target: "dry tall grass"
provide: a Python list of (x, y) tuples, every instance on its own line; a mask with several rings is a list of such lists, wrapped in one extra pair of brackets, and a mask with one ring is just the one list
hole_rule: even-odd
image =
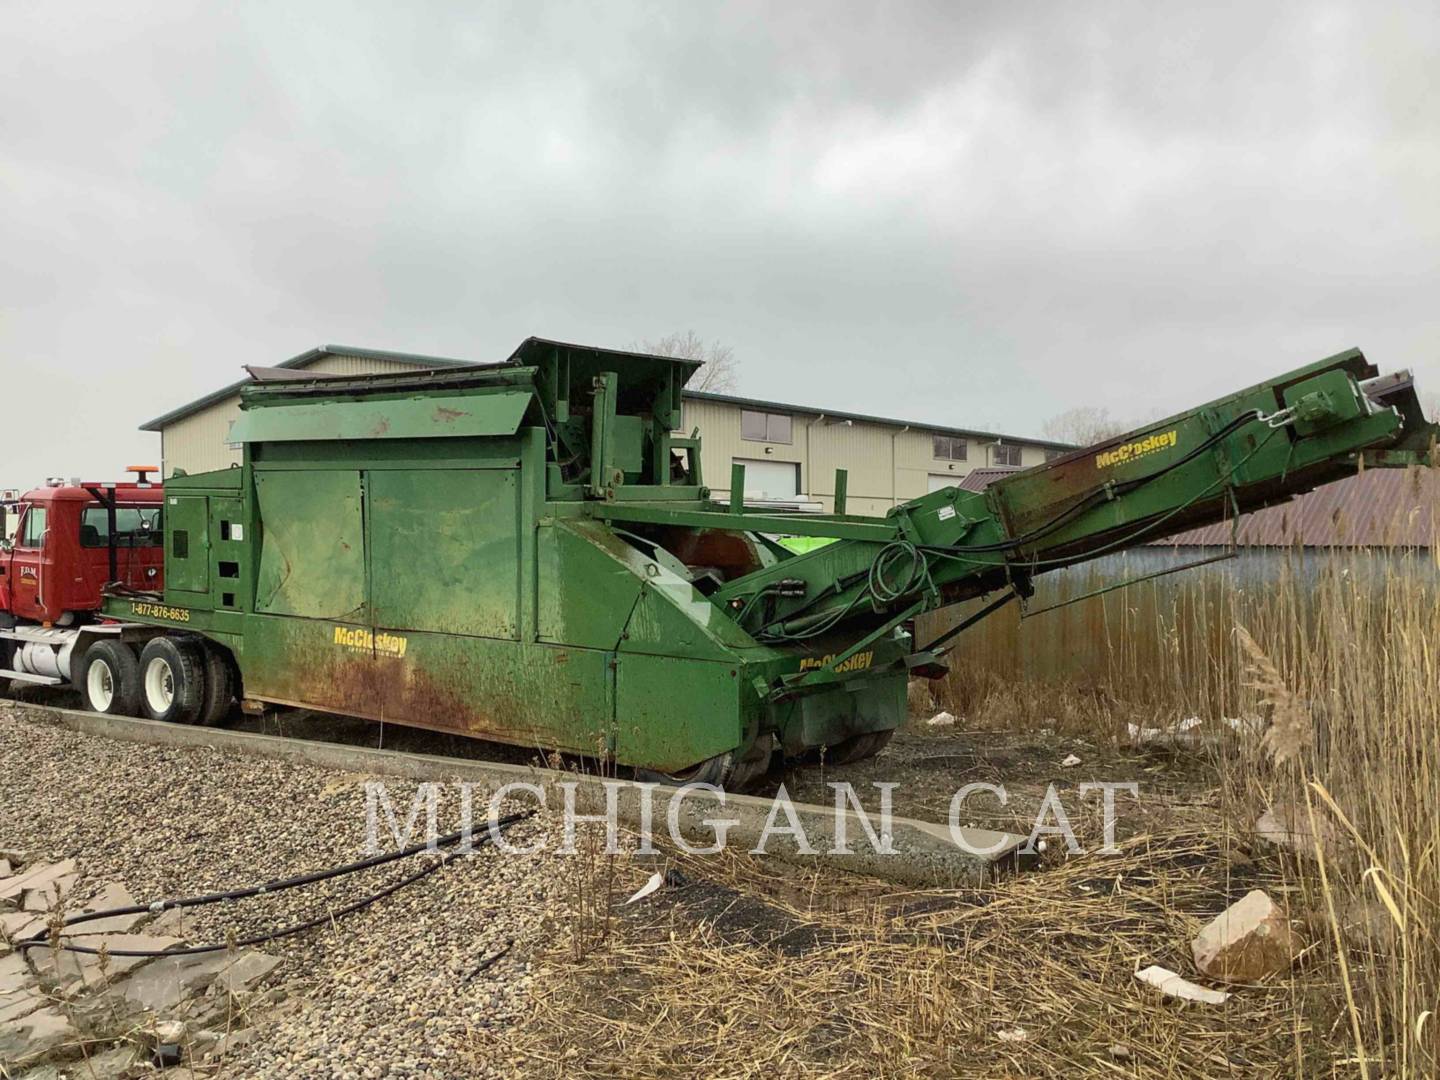
[[(1089, 678), (1079, 679), (1063, 664), (1053, 677), (1016, 678), (1004, 663), (960, 667), (940, 690), (942, 701), (975, 724), (993, 728), (1018, 718), (1072, 730), (1091, 723), (1123, 732), (1125, 720), (1155, 723), (1196, 714), (1217, 729), (1220, 716), (1261, 715), (1269, 725), (1262, 738), (1232, 744), (1216, 758), (1223, 809), (1237, 835), (1246, 835), (1262, 811), (1276, 809), (1302, 851), (1286, 863), (1293, 915), (1309, 920), (1316, 956), (1334, 964), (1336, 1021), (1350, 1035), (1349, 1069), (1361, 1076), (1432, 1076), (1437, 1068), (1437, 1014), (1440, 1010), (1440, 570), (1440, 549), (1382, 552), (1359, 550), (1270, 554), (1264, 572), (1207, 571), (1139, 585), (1124, 593), (1075, 605), (1078, 611), (1038, 615), (1034, 621), (1064, 617), (1070, 626), (1035, 630), (1053, 638), (1087, 626), (1104, 649)], [(1022, 666), (1027, 628), (1018, 621), (991, 634), (990, 650), (1009, 640)]]

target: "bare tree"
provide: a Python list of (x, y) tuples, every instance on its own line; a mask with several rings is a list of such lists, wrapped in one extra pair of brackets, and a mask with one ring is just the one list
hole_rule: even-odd
[(737, 364), (732, 347), (717, 340), (707, 342), (692, 330), (670, 334), (657, 340), (645, 340), (631, 348), (635, 351), (656, 355), (702, 361), (703, 366), (688, 385), (688, 389), (709, 392), (723, 393), (733, 391), (737, 381)]
[(1128, 429), (1126, 425), (1111, 417), (1106, 407), (1079, 406), (1064, 411), (1050, 418), (1042, 427), (1042, 434), (1053, 440), (1083, 446), (1094, 444), (1122, 434)]

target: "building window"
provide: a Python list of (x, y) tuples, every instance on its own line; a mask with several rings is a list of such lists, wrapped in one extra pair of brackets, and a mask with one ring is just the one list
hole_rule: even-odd
[(1044, 459), (1047, 463), (1062, 457), (1067, 451), (1061, 449), (1047, 448), (1044, 452)]
[(792, 443), (792, 418), (789, 414), (765, 412), (754, 410), (741, 410), (741, 428), (742, 440), (786, 444)]
[(968, 444), (965, 438), (940, 435), (933, 435), (933, 459), (938, 460), (961, 461), (967, 460)]
[(998, 444), (993, 447), (993, 464), (997, 466), (1006, 466), (1019, 467), (1021, 463), (1021, 447), (1017, 445), (1010, 445)]

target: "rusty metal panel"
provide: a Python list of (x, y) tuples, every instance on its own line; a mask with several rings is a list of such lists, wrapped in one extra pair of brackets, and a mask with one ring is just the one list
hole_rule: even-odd
[(518, 627), (519, 563), (517, 470), (513, 469), (372, 470), (368, 476), (372, 616), (376, 627), (438, 631), (515, 639)]
[(259, 513), (261, 548), (256, 593), (256, 612), (360, 622), (366, 619), (366, 575), (360, 473), (347, 470), (307, 470), (256, 473), (255, 482)]
[[(1408, 470), (1375, 469), (1322, 486), (1286, 503), (1241, 516), (1236, 533), (1241, 546), (1365, 547), (1374, 546), (1432, 547), (1440, 524), (1440, 472), (1417, 468)], [(1155, 543), (1165, 546), (1223, 546), (1231, 543), (1231, 524), (1219, 523), (1184, 532)]]
[(330, 400), (246, 408), (231, 430), (230, 440), (243, 443), (273, 441), (327, 441), (361, 439), (404, 439), (438, 437), (513, 436), (534, 396), (530, 391), (516, 390), (503, 392), (397, 399)]

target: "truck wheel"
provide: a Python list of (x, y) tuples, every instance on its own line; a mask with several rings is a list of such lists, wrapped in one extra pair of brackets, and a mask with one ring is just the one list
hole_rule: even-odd
[(98, 713), (127, 716), (137, 716), (139, 711), (140, 682), (139, 666), (134, 649), (120, 641), (102, 640), (92, 645), (83, 657), (77, 682), (85, 708)]
[(882, 731), (865, 733), (848, 738), (828, 748), (825, 754), (825, 759), (828, 763), (839, 765), (852, 763), (877, 755), (890, 741), (894, 733), (893, 729)]
[(204, 677), (203, 698), (198, 722), (205, 726), (220, 726), (228, 720), (234, 701), (234, 681), (232, 676), (230, 659), (221, 647), (203, 639), (198, 645), (202, 652)]
[(200, 716), (204, 695), (204, 663), (202, 653), (194, 642), (168, 637), (155, 637), (146, 644), (140, 655), (141, 697), (145, 715), (155, 720), (193, 725)]

